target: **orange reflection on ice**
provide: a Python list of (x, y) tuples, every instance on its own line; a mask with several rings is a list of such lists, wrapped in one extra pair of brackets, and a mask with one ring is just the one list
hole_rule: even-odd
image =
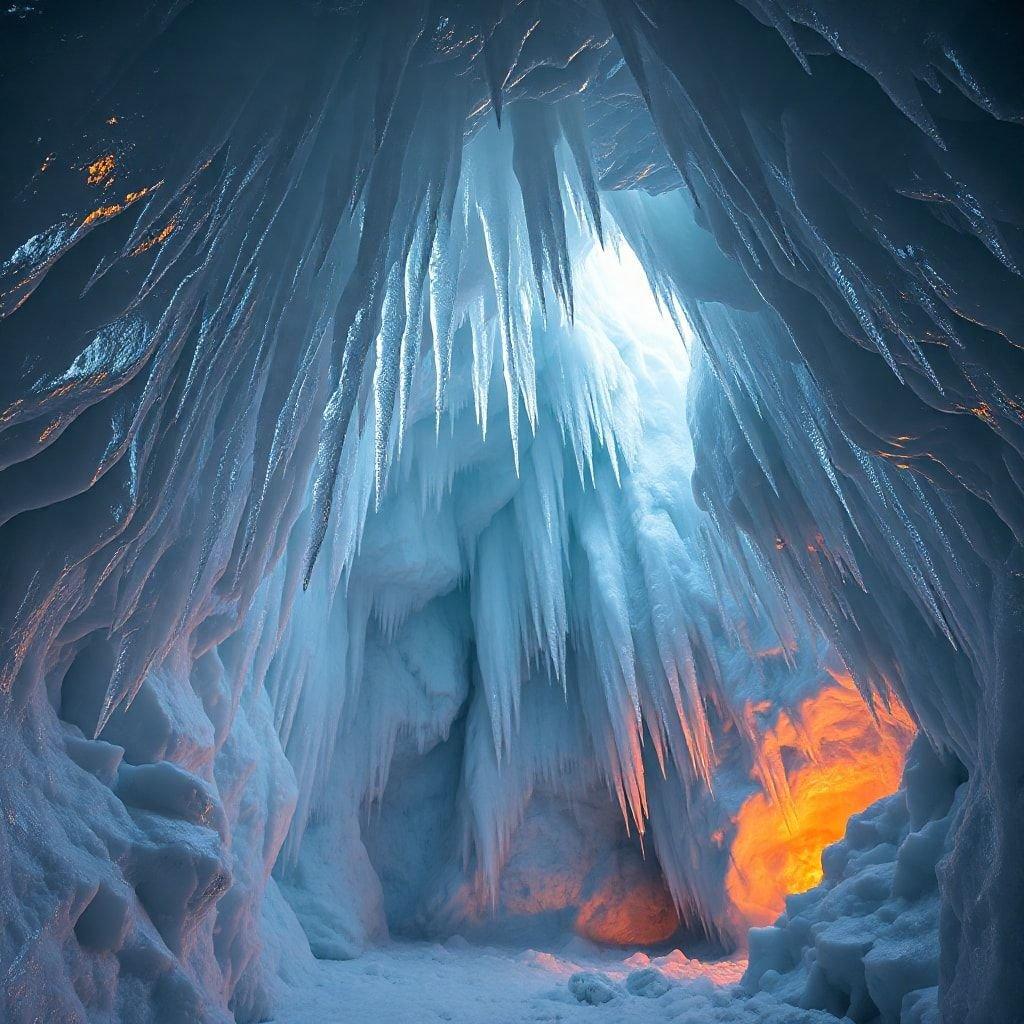
[(758, 773), (766, 788), (745, 800), (737, 815), (731, 862), (726, 881), (727, 894), (742, 920), (749, 925), (768, 925), (783, 911), (785, 894), (804, 891), (822, 881), (821, 856), (823, 849), (843, 836), (849, 817), (898, 788), (906, 753), (915, 731), (907, 711), (893, 697), (888, 709), (879, 702), (874, 717), (849, 676), (833, 672), (822, 691), (804, 700), (793, 712), (781, 714), (773, 727), (762, 735)]
[(678, 930), (680, 923), (674, 903), (666, 885), (658, 871), (636, 871), (610, 880), (587, 898), (579, 908), (575, 923), (577, 933), (598, 944), (616, 946), (652, 946), (666, 941)]
[(105, 181), (112, 173), (116, 165), (116, 160), (114, 154), (108, 154), (98, 158), (87, 166), (87, 180), (90, 185), (97, 185)]

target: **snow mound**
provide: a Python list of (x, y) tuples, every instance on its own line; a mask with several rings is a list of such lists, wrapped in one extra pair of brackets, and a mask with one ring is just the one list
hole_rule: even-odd
[(878, 1020), (882, 1024), (906, 1024), (910, 1021), (928, 1022), (935, 1017), (939, 968), (940, 860), (950, 850), (952, 829), (965, 793), (960, 770), (940, 760), (923, 738), (914, 744), (905, 774), (905, 788), (850, 819), (845, 838), (827, 849), (823, 857), (824, 881), (813, 890), (787, 898), (785, 912), (773, 926), (750, 930), (750, 962), (741, 984), (746, 991), (764, 991), (785, 1002), (858, 1021)]

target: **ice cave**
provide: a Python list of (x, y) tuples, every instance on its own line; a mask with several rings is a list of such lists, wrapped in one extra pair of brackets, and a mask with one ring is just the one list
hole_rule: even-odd
[(1013, 0), (10, 0), (0, 17), (0, 1023), (23, 1024), (1023, 1024), (1024, 1002), (1024, 11)]

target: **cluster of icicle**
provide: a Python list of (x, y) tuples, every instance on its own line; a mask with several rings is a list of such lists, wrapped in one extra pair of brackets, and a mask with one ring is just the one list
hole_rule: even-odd
[(1024, 147), (1024, 79), (1009, 50), (1020, 42), (1007, 9), (966, 12), (955, 4), (895, 5), (887, 12), (784, 0), (742, 0), (751, 17), (711, 0), (681, 6), (664, 0), (624, 4), (616, 35), (697, 211), (696, 216), (729, 260), (693, 261), (680, 243), (703, 233), (691, 227), (670, 238), (655, 218), (636, 211), (634, 237), (645, 237), (655, 274), (678, 287), (704, 354), (691, 415), (697, 461), (694, 488), (737, 554), (752, 546), (781, 590), (818, 620), (867, 694), (883, 679), (894, 688), (937, 747), (951, 752), (971, 769), (972, 789), (944, 875), (943, 1018), (982, 1021), (1005, 1016), (1020, 970), (1004, 960), (980, 963), (977, 948), (1001, 948), (1018, 930), (1019, 902), (1007, 903), (1016, 855), (1000, 838), (1020, 830), (1012, 749), (1021, 725), (1014, 670), (1021, 652), (1020, 575), (1024, 486), (1024, 246), (1024, 210), (1013, 178)]
[[(804, 601), (868, 693), (885, 679), (895, 686), (934, 740), (970, 763), (977, 758), (976, 719), (979, 697), (995, 656), (987, 626), (993, 583), (1024, 527), (1019, 514), (1024, 443), (1020, 226), (1024, 215), (1004, 156), (1021, 151), (1019, 77), (975, 49), (946, 4), (887, 21), (888, 44), (859, 11), (821, 13), (813, 4), (747, 3), (755, 18), (723, 16), (712, 2), (680, 8), (649, 0), (616, 29), (623, 48), (692, 198), (614, 196), (619, 220), (661, 289), (679, 295), (701, 343), (700, 397), (690, 411), (698, 456), (697, 489), (736, 553), (752, 550), (789, 598)], [(995, 44), (1000, 25), (981, 19), (971, 29)], [(729, 460), (711, 454), (725, 444)]]
[[(718, 612), (702, 604), (683, 525), (649, 495), (624, 483), (639, 458), (639, 412), (622, 362), (595, 347), (548, 370), (547, 420), (537, 388), (538, 347), (559, 353), (575, 313), (571, 256), (615, 229), (604, 223), (597, 184), (672, 186), (674, 171), (651, 166), (652, 127), (603, 15), (524, 6), (481, 27), (428, 16), (427, 4), (407, 3), (392, 11), (260, 10), (242, 42), (230, 13), (171, 6), (98, 14), (102, 44), (86, 54), (61, 50), (66, 77), (81, 83), (73, 98), (27, 65), (17, 70), (38, 122), (57, 125), (17, 167), (24, 185), (4, 213), (0, 297), (5, 336), (0, 375), (4, 553), (0, 687), (23, 707), (48, 698), (88, 734), (101, 737), (169, 657), (228, 662), (235, 687), (257, 692), (264, 675), (299, 783), (298, 845), (309, 807), (330, 797), (327, 774), (350, 682), (362, 676), (358, 616), (397, 631), (417, 599), (404, 585), (377, 595), (349, 584), (369, 518), (384, 506), (393, 472), (422, 465), (420, 515), (449, 498), (468, 449), (452, 442), (466, 401), (475, 438), (485, 444), (498, 380), (519, 496), (486, 535), (455, 538), (454, 579), (489, 581), (470, 595), (487, 741), (479, 749), (507, 761), (526, 675), (549, 677), (554, 694), (575, 688), (598, 778), (640, 829), (649, 814), (644, 757), (706, 785), (711, 768), (714, 701)], [(472, 844), (492, 883), (515, 818), (480, 789)], [(298, 602), (322, 601), (321, 632), (281, 646)], [(102, 680), (99, 696), (61, 694), (63, 680)], [(337, 635), (354, 637), (339, 663), (321, 656)], [(307, 674), (324, 679), (327, 709), (308, 699)], [(430, 458), (409, 453), (414, 426), (421, 433)], [(60, 50), (61, 26), (48, 23), (45, 37)], [(450, 388), (456, 370), (469, 373), (469, 388)], [(386, 777), (386, 740), (375, 773)]]
[[(643, 271), (622, 238), (605, 210), (606, 251), (598, 270), (615, 275), (629, 259), (635, 272), (628, 310), (607, 308), (610, 282), (586, 270), (600, 245), (592, 214), (566, 175), (568, 248), (576, 270), (574, 319), (563, 305), (539, 306), (523, 210), (503, 208), (508, 192), (500, 187), (506, 141), (491, 128), (468, 144), (450, 231), (463, 255), (447, 366), (425, 351), (398, 389), (395, 414), (378, 404), (344, 439), (337, 492), (322, 559), (266, 677), (285, 747), (298, 776), (299, 805), (279, 870), (288, 878), (310, 820), (330, 819), (349, 800), (371, 805), (383, 797), (397, 740), (410, 734), (424, 751), (446, 737), (466, 700), (465, 741), (456, 776), (464, 859), (493, 900), (512, 836), (538, 783), (557, 786), (570, 802), (602, 788), (618, 803), (627, 828), (650, 833), (682, 917), (717, 937), (738, 938), (721, 883), (728, 855), (711, 848), (711, 836), (756, 783), (785, 801), (786, 771), (761, 750), (749, 704), (783, 708), (822, 683), (825, 650), (798, 609), (788, 609), (749, 549), (745, 557), (752, 590), (733, 585), (740, 571), (731, 553), (714, 541), (690, 497), (691, 453), (685, 415), (687, 365), (685, 328), (671, 294), (658, 311)], [(412, 698), (397, 678), (421, 661), (426, 648), (462, 681), (457, 700)], [(299, 586), (291, 562), (305, 551), (301, 528), (274, 586)], [(647, 304), (661, 321), (656, 332), (634, 319)], [(381, 644), (400, 652), (394, 660), (375, 654)], [(729, 799), (711, 796), (715, 778)], [(769, 669), (763, 651), (779, 652)]]
[[(456, 292), (488, 263), (464, 264), (459, 250), (486, 230), (504, 310), (494, 358), (507, 367), (508, 387), (530, 394), (529, 358), (522, 291), (558, 281), (550, 305), (570, 303), (561, 225), (561, 172), (569, 167), (590, 210), (597, 192), (577, 93), (591, 80), (618, 90), (629, 78), (600, 19), (567, 9), (543, 14), (556, 37), (536, 33), (540, 2), (466, 21), (405, 1), (370, 5), (113, 3), (95, 11), (14, 6), (0, 13), (5, 43), (5, 184), (0, 224), (0, 697), (9, 829), (0, 834), (9, 894), (32, 877), (34, 896), (7, 911), (5, 988), (21, 1009), (44, 1006), (69, 1017), (80, 1010), (103, 958), (102, 999), (134, 1001), (141, 1016), (161, 997), (205, 1020), (264, 1015), (255, 923), (295, 796), (289, 772), (270, 733), (264, 679), (294, 658), (318, 661), (310, 648), (274, 658), (297, 600), (327, 599), (334, 573), (314, 564), (333, 501), (361, 516), (384, 488), (393, 415), (397, 453), (418, 350), (435, 366), (434, 406), (450, 371)], [(462, 164), (464, 142), (496, 117), (502, 94), (523, 100), (502, 130), (514, 153), (490, 185), (530, 214), (489, 210), (483, 180), (468, 208)], [(343, 439), (369, 416), (374, 423), (367, 462)], [(91, 903), (103, 928), (81, 943), (74, 926)], [(181, 823), (208, 798), (219, 829)], [(295, 705), (275, 690), (278, 729), (287, 737)], [(624, 183), (645, 165), (626, 152), (614, 171)], [(305, 737), (313, 752), (330, 741), (326, 727)], [(367, 503), (335, 499), (366, 484)], [(564, 113), (529, 100), (564, 98)], [(625, 110), (638, 110), (639, 98), (626, 87)], [(571, 151), (555, 163), (556, 138)]]
[[(2, 522), (9, 523), (8, 587), (3, 599), (2, 688), (31, 687), (45, 669), (38, 657), (69, 619), (86, 612), (112, 634), (114, 667), (97, 730), (181, 635), (206, 622), (206, 646), (232, 631), (282, 549), (314, 478), (315, 511), (304, 576), (307, 585), (328, 524), (348, 427), (373, 413), (376, 425), (375, 489), (384, 484), (392, 414), (401, 438), (412, 373), (422, 351), (433, 353), (439, 409), (450, 364), (459, 280), (484, 268), (463, 266), (466, 243), (485, 237), (508, 385), (523, 391), (530, 417), (528, 317), (551, 285), (563, 306), (572, 307), (560, 181), (566, 164), (576, 167), (577, 188), (596, 217), (596, 183), (575, 91), (618, 66), (607, 33), (554, 12), (546, 21), (573, 41), (553, 86), (541, 87), (552, 57), (530, 50), (536, 11), (460, 25), (411, 1), (389, 11), (260, 11), (241, 44), (230, 13), (157, 5), (142, 12), (109, 10), (90, 29), (104, 44), (88, 53), (62, 49), (62, 25), (28, 20), (18, 29), (60, 55), (64, 75), (81, 86), (71, 98), (30, 64), (11, 70), (13, 84), (35, 97), (30, 117), (56, 127), (38, 140), (38, 152), (16, 152), (13, 174), (22, 184), (3, 215), (0, 311), (5, 316), (0, 399), (5, 475)], [(463, 140), (488, 121), (496, 81), (520, 98), (492, 167), (462, 168)], [(44, 551), (16, 543), (17, 530), (44, 538)], [(567, 98), (564, 108), (529, 101), (552, 91)], [(562, 138), (573, 155), (559, 167), (553, 150)], [(48, 529), (18, 514), (46, 509)], [(515, 218), (506, 209), (511, 199), (529, 211)]]

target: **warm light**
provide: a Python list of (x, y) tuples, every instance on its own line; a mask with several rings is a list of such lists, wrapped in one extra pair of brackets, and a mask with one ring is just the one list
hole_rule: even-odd
[[(596, 863), (588, 857), (549, 860), (541, 856), (514, 857), (502, 877), (499, 894), (490, 894), (482, 876), (458, 891), (456, 917), (478, 926), (498, 913), (521, 919), (558, 915), (571, 916), (573, 930), (582, 937), (602, 946), (632, 947), (655, 946), (667, 941), (679, 930), (680, 921), (676, 907), (656, 860), (648, 854), (646, 859), (635, 846), (624, 845), (606, 852)], [(537, 844), (544, 842), (542, 834), (534, 833), (529, 837)]]
[(177, 219), (173, 219), (156, 233), (138, 245), (132, 252), (132, 256), (137, 256), (147, 251), (154, 246), (162, 244), (177, 228)]
[[(889, 708), (878, 707), (874, 718), (850, 677), (835, 673), (822, 691), (804, 700), (794, 712), (780, 715), (774, 727), (762, 736), (762, 773), (786, 778), (776, 801), (761, 791), (746, 800), (736, 815), (732, 859), (726, 882), (728, 896), (742, 921), (750, 925), (768, 925), (782, 913), (786, 894), (805, 891), (822, 881), (821, 856), (823, 849), (843, 836), (849, 817), (898, 788), (906, 752), (915, 731), (909, 716), (894, 697)], [(766, 792), (773, 788), (770, 779), (764, 779)]]
[(120, 213), (126, 208), (146, 196), (160, 186), (162, 181), (153, 185), (127, 194), (123, 203), (113, 203), (102, 206), (89, 213), (82, 221), (82, 228), (101, 220), (105, 220)]
[(112, 173), (116, 164), (116, 160), (114, 154), (108, 154), (100, 157), (88, 165), (87, 172), (87, 182), (92, 185), (97, 185), (105, 181)]
[(666, 941), (678, 930), (680, 922), (670, 893), (659, 872), (649, 870), (630, 872), (610, 880), (611, 884), (603, 886), (581, 905), (576, 918), (575, 929), (581, 936), (601, 945), (622, 946), (652, 946)]

